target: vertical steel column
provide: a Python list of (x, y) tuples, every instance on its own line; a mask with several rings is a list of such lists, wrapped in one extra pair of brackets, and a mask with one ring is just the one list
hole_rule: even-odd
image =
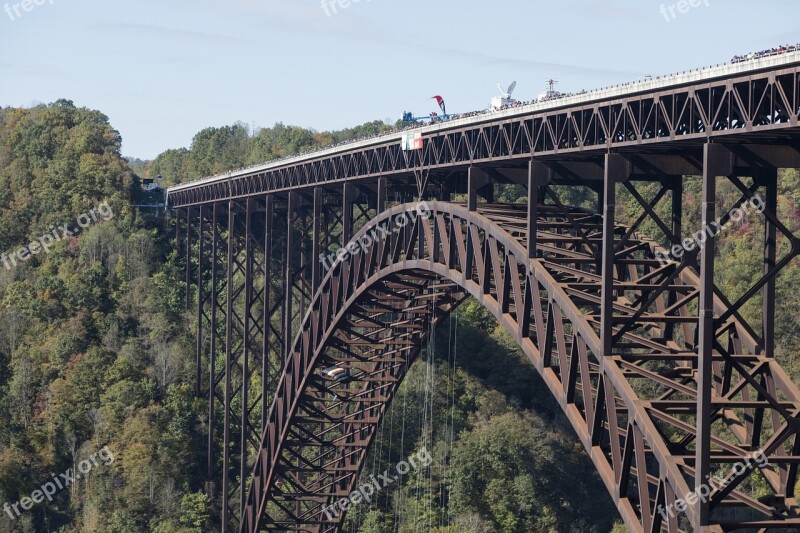
[[(309, 226), (308, 218), (309, 214), (307, 209), (305, 196), (301, 196), (300, 207), (298, 214), (299, 227), (300, 258), (298, 272), (296, 279), (297, 287), (299, 288), (298, 295), (299, 303), (296, 315), (301, 322), (305, 315), (308, 303), (306, 300), (309, 294), (313, 292), (313, 288), (306, 286), (306, 284), (310, 284), (313, 272), (313, 266), (314, 258), (310, 257), (311, 253), (309, 249), (309, 233), (313, 234), (313, 230)], [(311, 209), (313, 216), (313, 194), (312, 192)], [(313, 227), (313, 219), (310, 225)]]
[[(774, 357), (775, 341), (775, 311), (776, 289), (776, 276), (771, 276), (764, 287), (762, 310), (762, 317), (764, 344), (764, 356), (769, 357)], [(774, 269), (776, 264), (777, 237), (776, 226), (770, 219), (765, 217), (764, 275), (766, 275)], [(765, 211), (777, 215), (777, 168), (767, 168), (760, 171), (760, 179), (766, 190)]]
[(186, 211), (186, 237), (185, 260), (185, 307), (188, 311), (191, 307), (191, 284), (192, 278), (191, 273), (191, 240), (193, 207), (188, 207)]
[(216, 360), (218, 336), (218, 309), (219, 287), (218, 283), (219, 271), (219, 224), (218, 203), (215, 202), (212, 207), (212, 219), (211, 223), (212, 233), (212, 283), (211, 306), (211, 332), (209, 370), (209, 389), (208, 393), (209, 407), (208, 450), (207, 475), (209, 482), (213, 482), (215, 470), (214, 439), (216, 391)]
[(349, 183), (344, 183), (343, 188), (342, 219), (343, 230), (342, 233), (342, 247), (345, 248), (352, 238), (353, 236), (353, 205), (354, 205), (357, 192), (355, 186)]
[(197, 305), (196, 309), (197, 327), (196, 350), (196, 369), (195, 397), (199, 398), (201, 394), (203, 337), (204, 302), (205, 298), (204, 291), (203, 268), (205, 262), (204, 253), (204, 206), (202, 203), (199, 207), (198, 242), (197, 293)]
[(233, 333), (232, 319), (233, 315), (233, 274), (235, 230), (235, 201), (229, 200), (228, 204), (227, 265), (226, 263), (227, 275), (226, 292), (227, 292), (225, 381), (223, 445), (222, 529), (223, 533), (229, 530), (229, 488), (230, 452), (231, 434), (230, 430), (231, 416), (232, 383), (231, 378), (234, 354), (232, 353)]
[(272, 277), (273, 220), (274, 196), (268, 194), (265, 198), (265, 210), (264, 229), (265, 233), (264, 244), (264, 292), (263, 297), (264, 303), (262, 359), (261, 363), (262, 371), (262, 407), (260, 432), (266, 427), (271, 402), (270, 395), (270, 387), (273, 383), (270, 368), (270, 357), (272, 349), (272, 339), (271, 335), (272, 323), (272, 293), (271, 289)]
[[(293, 297), (295, 282), (300, 286), (300, 292), (299, 313), (301, 317), (304, 312), (304, 292), (302, 286), (302, 278), (304, 274), (306, 245), (304, 235), (306, 228), (306, 215), (303, 208), (304, 199), (299, 193), (289, 192), (289, 209), (288, 218), (291, 222), (293, 216), (297, 214), (301, 233), (297, 235), (295, 224), (289, 224), (287, 239), (288, 257), (291, 275), (287, 280), (287, 287), (288, 291), (286, 303), (287, 315), (287, 331), (284, 337), (287, 349), (287, 354), (284, 364), (288, 362), (293, 355), (291, 351), (293, 342), (293, 318), (294, 306)], [(300, 244), (300, 254), (298, 267), (295, 271), (292, 255), (295, 245), (295, 238)], [(300, 503), (298, 499), (295, 503), (295, 515), (300, 516)], [(298, 456), (296, 464), (299, 469), (301, 465), (301, 458)], [(294, 527), (295, 531), (300, 531), (300, 527)]]
[[(680, 239), (682, 235), (682, 219), (683, 193), (684, 185), (682, 176), (677, 176), (671, 187), (671, 231), (676, 238)], [(670, 321), (665, 324), (665, 337), (668, 339), (674, 339), (675, 324)], [(674, 305), (677, 301), (678, 297), (676, 291), (668, 291), (667, 302), (668, 307)]]
[(253, 270), (254, 258), (254, 239), (252, 221), (255, 199), (247, 199), (246, 203), (245, 224), (245, 243), (244, 247), (245, 255), (245, 296), (244, 329), (242, 353), (241, 413), (240, 450), (240, 517), (244, 516), (247, 494), (248, 459), (249, 409), (249, 379), (250, 351), (252, 347), (251, 337), (252, 329), (251, 311), (254, 304), (254, 274)]
[(604, 208), (605, 203), (604, 192), (604, 186), (601, 184), (600, 186), (594, 187), (594, 189), (597, 195), (597, 199), (596, 210), (597, 213), (602, 215)]
[(441, 185), (440, 193), (441, 197), (439, 199), (442, 201), (446, 202), (450, 202), (451, 200), (452, 195), (450, 190), (446, 187), (446, 183)]
[(603, 200), (603, 236), (601, 258), (601, 339), (603, 349), (603, 355), (611, 355), (613, 351), (613, 319), (615, 244), (616, 185), (625, 181), (630, 177), (630, 164), (624, 157), (618, 154), (606, 154), (604, 169)]
[(294, 262), (293, 254), (296, 244), (296, 234), (294, 220), (294, 216), (302, 200), (296, 192), (289, 192), (288, 197), (287, 222), (286, 249), (286, 263), (284, 267), (284, 286), (285, 290), (283, 335), (284, 341), (284, 357), (281, 365), (281, 369), (285, 365), (291, 355), (291, 351), (293, 324), (293, 303), (294, 281), (296, 270)]
[(175, 236), (176, 250), (178, 251), (178, 255), (180, 256), (181, 246), (180, 235), (180, 231), (181, 209), (179, 208), (175, 208)]
[(477, 202), (478, 190), (485, 186), (489, 183), (489, 177), (484, 171), (477, 167), (471, 166), (468, 170), (468, 182), (467, 186), (468, 192), (468, 201), (467, 206), (470, 211), (475, 211), (477, 208)]
[(318, 287), (321, 280), (322, 266), (322, 259), (319, 257), (322, 239), (321, 231), (322, 219), (323, 189), (320, 187), (315, 187), (313, 194), (312, 249), (310, 260), (312, 267), (312, 271), (311, 275), (312, 281), (312, 298)]
[(540, 187), (547, 185), (552, 180), (552, 169), (540, 162), (531, 160), (528, 167), (528, 203), (527, 226), (527, 240), (528, 258), (533, 259), (537, 257), (538, 252), (537, 247), (538, 215)]
[[(713, 368), (712, 357), (715, 331), (714, 318), (714, 258), (716, 239), (714, 235), (708, 235), (705, 245), (700, 251), (700, 293), (698, 307), (698, 353), (697, 394), (697, 438), (695, 450), (695, 488), (707, 485), (710, 473), (711, 444)], [(716, 207), (716, 180), (718, 176), (730, 176), (733, 172), (732, 154), (722, 145), (706, 144), (704, 150), (702, 196), (702, 228), (710, 228), (715, 219)], [(699, 499), (694, 506), (694, 521), (693, 526), (696, 531), (709, 524), (710, 514), (710, 502)]]
[(676, 237), (680, 238), (682, 234), (682, 221), (683, 191), (684, 186), (682, 176), (675, 177), (675, 182), (672, 187), (671, 210), (671, 228), (672, 232)]
[(385, 209), (387, 198), (388, 197), (387, 193), (388, 179), (382, 177), (378, 179), (377, 188), (376, 212), (376, 216), (383, 212)]
[[(181, 238), (181, 233), (180, 229), (181, 223), (182, 213), (180, 208), (175, 208), (175, 237), (176, 255), (179, 259), (183, 257), (183, 252)], [(179, 268), (179, 264), (176, 266)]]

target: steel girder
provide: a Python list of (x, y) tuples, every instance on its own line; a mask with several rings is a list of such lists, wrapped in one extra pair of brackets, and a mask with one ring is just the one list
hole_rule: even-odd
[[(355, 230), (365, 225), (378, 207), (382, 207), (386, 191), (379, 186), (375, 192), (346, 184), (337, 194), (319, 189), (310, 192), (224, 202), (181, 210), (176, 225), (179, 257), (184, 261), (187, 309), (195, 308), (197, 333), (196, 362), (196, 392), (199, 397), (205, 389), (208, 401), (207, 492), (218, 504), (218, 517), (224, 531), (238, 527), (247, 481), (258, 447), (261, 428), (266, 426), (271, 401), (289, 349), (286, 341), (298, 327), (326, 265), (320, 258), (345, 246)], [(207, 386), (203, 385), (203, 373), (207, 373)]]
[(617, 151), (659, 150), (703, 144), (715, 139), (737, 142), (757, 143), (796, 136), (800, 109), (800, 65), (750, 73), (727, 79), (719, 79), (600, 101), (509, 117), (503, 116), (464, 126), (443, 126), (423, 135), (423, 150), (403, 151), (397, 138), (379, 139), (369, 146), (353, 148), (344, 147), (332, 155), (302, 157), (267, 170), (234, 172), (227, 178), (186, 185), (169, 192), (169, 205), (174, 208), (306, 187), (403, 174), (412, 175), (421, 168), (432, 170), (463, 167), (470, 165), (526, 160), (532, 157), (545, 159), (571, 157)]
[[(600, 168), (605, 186), (600, 195), (600, 204), (604, 206), (605, 224), (597, 216), (566, 208), (549, 184), (556, 175), (579, 171), (592, 173), (591, 165), (547, 164), (531, 161), (526, 182), (533, 193), (525, 209), (502, 206), (484, 207), (480, 210), (501, 229), (523, 244), (528, 258), (538, 258), (581, 312), (586, 313), (586, 323), (595, 330), (603, 351), (581, 355), (582, 336), (564, 339), (563, 346), (558, 346), (559, 326), (573, 329), (547, 307), (553, 305), (542, 291), (540, 309), (549, 309), (544, 318), (529, 315), (528, 322), (541, 320), (545, 329), (530, 336), (535, 344), (537, 335), (552, 344), (548, 362), (537, 366), (543, 374), (547, 368), (556, 369), (556, 380), (567, 381), (573, 392), (564, 407), (569, 416), (570, 400), (587, 421), (596, 413), (606, 413), (594, 419), (588, 433), (607, 432), (590, 450), (608, 448), (605, 468), (592, 456), (608, 486), (609, 467), (613, 467), (614, 497), (626, 522), (637, 530), (678, 530), (694, 525), (696, 530), (734, 530), (743, 528), (798, 527), (794, 488), (800, 451), (796, 434), (797, 390), (774, 359), (774, 301), (776, 276), (800, 250), (797, 240), (779, 220), (776, 211), (776, 172), (768, 152), (753, 146), (731, 150), (710, 144), (700, 159), (688, 154), (689, 165), (660, 164), (676, 173), (698, 170), (703, 173), (706, 198), (713, 198), (716, 176), (726, 176), (742, 193), (741, 204), (760, 190), (767, 196), (763, 278), (732, 303), (713, 283), (712, 246), (665, 266), (653, 258), (658, 247), (639, 234), (638, 228), (645, 219), (655, 221), (671, 245), (680, 241), (680, 194), (683, 182), (679, 175), (663, 181), (663, 186), (654, 199), (645, 200), (637, 191), (632, 177), (651, 163), (638, 157), (609, 156)], [(231, 234), (213, 227), (231, 224), (226, 202), (195, 209), (200, 219), (197, 242), (200, 267), (198, 271), (198, 302), (214, 301), (212, 317), (199, 305), (198, 325), (214, 320), (216, 313), (227, 322), (226, 289), (222, 274), (212, 274), (212, 298), (203, 287), (203, 270), (211, 254), (212, 269), (223, 270), (231, 261), (227, 254), (226, 236), (253, 232), (234, 223)], [(393, 291), (405, 297), (403, 308), (419, 309), (415, 302), (428, 291), (444, 304), (425, 312), (424, 317), (415, 317), (417, 332), (412, 344), (419, 345), (425, 338), (418, 325), (434, 323), (453, 308), (466, 292), (460, 283), (441, 278), (431, 279), (431, 271), (413, 267), (410, 272), (389, 272)], [(486, 265), (488, 252), (481, 258), (477, 255), (486, 240), (485, 234), (460, 241), (448, 236), (447, 215), (435, 216), (437, 227), (432, 230), (435, 242), (448, 242), (449, 252), (441, 250), (440, 263), (446, 254), (460, 256), (459, 242), (463, 243), (463, 264), (483, 290), (491, 291), (502, 280), (502, 296), (513, 310), (511, 294), (516, 288), (510, 266)], [(765, 450), (772, 466), (757, 473), (751, 469), (733, 476), (705, 503), (663, 520), (655, 506), (672, 504), (689, 492), (675, 492), (681, 478), (689, 488), (712, 471), (726, 468), (758, 449)], [(620, 402), (620, 393), (595, 365), (596, 353), (602, 353), (600, 359), (621, 368), (662, 440), (653, 440), (652, 433), (633, 424), (624, 430), (625, 413), (618, 407), (616, 415), (610, 406)], [(325, 196), (315, 191), (305, 199), (313, 198), (313, 230), (306, 221), (301, 234), (312, 233), (312, 250), (322, 238), (322, 250), (337, 248), (326, 235), (330, 232), (345, 242), (355, 223), (337, 220), (321, 229), (317, 221), (330, 211), (321, 200)], [(613, 225), (616, 189), (624, 186), (645, 210), (630, 229)], [(381, 341), (371, 338), (367, 326), (382, 323), (385, 330), (395, 328), (394, 311), (373, 308), (370, 320), (365, 322), (363, 309), (350, 323), (350, 329), (373, 341), (373, 345), (381, 349)], [(358, 465), (392, 394), (388, 394), (369, 404), (375, 416), (365, 420), (352, 460)], [(406, 368), (416, 355), (416, 349), (397, 349), (402, 355), (400, 370), (375, 367), (385, 391), (393, 393)], [(761, 334), (739, 315), (742, 305), (763, 291), (763, 322)], [(487, 183), (484, 170), (471, 169), (468, 179), (468, 213), (477, 207), (476, 191)], [(301, 462), (302, 452), (295, 451), (294, 484), (304, 476), (320, 474), (328, 465)], [(293, 513), (272, 525), (273, 530), (309, 519), (309, 511), (295, 494)], [(270, 216), (275, 196), (270, 194), (263, 200), (264, 228), (297, 215), (286, 203), (285, 215)], [(761, 502), (739, 486), (760, 474), (771, 492)], [(669, 189), (672, 195), (672, 222), (664, 223), (653, 210)], [(385, 180), (376, 187), (378, 193), (374, 211), (360, 207), (366, 221), (376, 211), (380, 212), (386, 197)], [(177, 232), (188, 240), (181, 252), (189, 253), (192, 241), (192, 211), (188, 209), (178, 219), (187, 219), (186, 230)], [(637, 468), (648, 469), (655, 456), (659, 463), (659, 472), (651, 472), (646, 483), (636, 479)], [(776, 240), (779, 231), (791, 244), (788, 255), (778, 260)], [(425, 249), (410, 249), (403, 243), (395, 260), (409, 253), (418, 261)], [(424, 280), (415, 284), (423, 294), (399, 291), (397, 284), (408, 284), (412, 280)], [(422, 227), (409, 234), (405, 229), (397, 234), (408, 240), (425, 241), (416, 234), (429, 231)], [(660, 470), (664, 449), (678, 471)], [(386, 296), (366, 288), (363, 297), (366, 304)], [(501, 278), (490, 279), (486, 290), (485, 269), (503, 271)], [(736, 173), (749, 170), (754, 179), (750, 186), (737, 177)], [(714, 205), (706, 201), (703, 215), (709, 220), (714, 217)], [(349, 463), (349, 482), (354, 482), (358, 466)], [(337, 351), (344, 360), (351, 354), (332, 344), (327, 349)], [(247, 507), (243, 526), (251, 526), (252, 508)], [(240, 264), (233, 268), (245, 272), (245, 286), (252, 274)], [(342, 203), (356, 195), (345, 186)], [(288, 269), (285, 255), (271, 261)], [(247, 212), (254, 204), (241, 203), (235, 211)], [(246, 496), (250, 502), (259, 485), (255, 482)], [(264, 249), (269, 249), (269, 232), (264, 230)], [(500, 299), (481, 298), (488, 307)], [(561, 379), (561, 368), (569, 368), (568, 378)], [(187, 281), (190, 277), (191, 261), (187, 254)], [(287, 364), (297, 354), (285, 351)], [(292, 491), (308, 495), (295, 487), (284, 500), (292, 499)], [(266, 427), (265, 411), (263, 403), (261, 427)], [(327, 498), (348, 494), (341, 486), (338, 493)], [(287, 507), (272, 503), (279, 506), (277, 513), (287, 512)], [(265, 449), (259, 449), (257, 458), (261, 461)], [(284, 323), (279, 330), (288, 339)], [(641, 504), (649, 495), (651, 506)], [(292, 234), (283, 228), (277, 235)], [(658, 393), (644, 394), (649, 387)], [(211, 231), (211, 235), (203, 239), (204, 231)], [(275, 390), (264, 383), (264, 391)], [(320, 269), (313, 264), (304, 270)], [(260, 481), (257, 464), (255, 481)], [(225, 406), (224, 392), (219, 402)], [(484, 271), (474, 270), (483, 263)], [(292, 323), (300, 317), (294, 312)], [(317, 426), (326, 423), (316, 418)], [(277, 315), (286, 318), (283, 309)], [(574, 341), (579, 355), (575, 358)], [(283, 250), (295, 248), (285, 244)]]
[[(480, 300), (515, 337), (559, 402), (590, 455), (626, 523), (636, 531), (725, 530), (753, 527), (797, 528), (799, 523), (793, 491), (798, 461), (796, 412), (800, 406), (798, 391), (731, 304), (717, 289), (701, 284), (693, 260), (661, 266), (655, 257), (657, 247), (633, 229), (605, 224), (600, 216), (564, 207), (551, 188), (530, 176), (530, 182), (553, 199), (531, 213), (530, 207), (482, 206), (478, 212), (452, 204), (431, 202), (432, 218), (400, 228), (393, 225), (396, 216), (411, 209), (404, 205), (382, 213), (356, 235), (357, 239), (381, 227), (388, 237), (336, 264), (324, 279), (296, 337), (264, 432), (248, 496), (242, 531), (273, 530), (336, 531), (343, 516), (331, 520), (321, 509), (352, 490), (380, 417), (430, 329), (468, 294)], [(707, 509), (693, 506), (664, 518), (657, 507), (673, 505), (694, 491), (697, 463), (702, 469), (739, 462), (762, 443), (771, 465), (728, 478), (724, 487), (713, 493)], [(697, 305), (700, 294), (710, 292), (716, 319), (712, 335), (700, 333)], [(322, 378), (319, 370), (336, 362), (361, 379), (348, 386), (333, 386)], [(769, 486), (772, 497), (758, 500), (740, 487), (743, 480), (760, 474)], [(711, 421), (706, 428), (711, 446), (697, 444), (701, 416)], [(710, 361), (710, 382), (698, 377), (704, 361)], [(702, 336), (711, 337), (713, 349), (698, 352)], [(529, 253), (531, 228), (535, 221), (535, 253)], [(782, 227), (771, 213), (771, 226)], [(617, 161), (606, 164), (612, 174)], [(697, 459), (702, 448), (709, 457)], [(614, 205), (606, 190), (606, 205)]]
[[(776, 161), (796, 161), (800, 96), (798, 67), (587, 105), (451, 128), (444, 127), (426, 136), (423, 150), (404, 154), (392, 140), (327, 156), (187, 187), (170, 194), (170, 205), (179, 208), (177, 234), (186, 268), (187, 303), (191, 279), (198, 279), (198, 361), (209, 358), (210, 480), (220, 471), (213, 449), (215, 421), (223, 410), (225, 501), (233, 501), (233, 517), (244, 509), (243, 530), (270, 529), (336, 529), (340, 521), (320, 522), (318, 508), (349, 491), (388, 401), (427, 333), (419, 325), (436, 323), (468, 293), (481, 299), (515, 336), (527, 326), (527, 336), (518, 338), (573, 423), (629, 526), (638, 531), (800, 528), (794, 490), (800, 453), (797, 389), (774, 359), (775, 278), (800, 250), (799, 242), (777, 218), (775, 174)], [(742, 294), (731, 299), (714, 284), (714, 243), (663, 266), (656, 258), (657, 247), (637, 231), (645, 220), (654, 221), (671, 245), (680, 243), (682, 174), (703, 174), (704, 222), (717, 216), (714, 194), (718, 178), (729, 179), (742, 193), (742, 203), (762, 189), (767, 197), (763, 277)], [(388, 249), (401, 251), (391, 260), (350, 257), (345, 289), (328, 278), (344, 275), (341, 264), (328, 273), (316, 260), (318, 252), (335, 251), (358, 229), (352, 208), (333, 215), (318, 185), (342, 187), (342, 206), (378, 177), (376, 210), (361, 208), (364, 221), (380, 213), (366, 228), (388, 222), (381, 210), (386, 197), (386, 177), (414, 179), (422, 195), (433, 171), (462, 171), (469, 166), (468, 216), (458, 216), (441, 205), (433, 228), (400, 231)], [(473, 163), (516, 165), (533, 156), (526, 184), (537, 192), (524, 211), (494, 205), (477, 214), (477, 188), (487, 180)], [(241, 319), (259, 305), (263, 306), (261, 353), (261, 443), (236, 432), (245, 412), (231, 413), (255, 358), (244, 345), (258, 348), (258, 337)], [(724, 487), (675, 516), (663, 517), (656, 507), (672, 505), (696, 486), (759, 449), (767, 454), (771, 466), (727, 476)], [(321, 362), (339, 362), (379, 376), (376, 386), (367, 377), (353, 396), (335, 396), (324, 383), (314, 388)], [(263, 249), (273, 250), (261, 270), (268, 281), (281, 271), (281, 287), (265, 283), (259, 296), (248, 249), (247, 214), (263, 207), (264, 221), (263, 238)], [(605, 218), (565, 208), (549, 183), (591, 183), (601, 186), (599, 202)], [(622, 187), (642, 205), (643, 215), (628, 229), (615, 224), (615, 196)], [(643, 199), (632, 179), (655, 170), (664, 185), (657, 198)], [(414, 311), (431, 298), (445, 303), (398, 320), (397, 307), (370, 307), (395, 298)], [(249, 492), (236, 500), (230, 472), (239, 456), (238, 483), (257, 460)], [(759, 295), (762, 299), (762, 325), (748, 324), (741, 315), (742, 306)], [(380, 336), (386, 331), (406, 344), (393, 346), (390, 359), (363, 350), (368, 338), (378, 350), (391, 348)], [(660, 221), (654, 206), (670, 191), (673, 220)], [(310, 410), (315, 405), (356, 417), (352, 425)], [(352, 273), (380, 266), (383, 277), (369, 284)], [(767, 488), (768, 495), (756, 500), (745, 486), (757, 477)], [(318, 437), (319, 432), (348, 439), (350, 454), (343, 454), (337, 440)], [(790, 242), (788, 254), (778, 259), (778, 234)], [(328, 345), (306, 331), (325, 326)], [(198, 247), (198, 276), (192, 274), (191, 252)], [(703, 144), (711, 138), (729, 143), (729, 148)], [(280, 213), (274, 208), (277, 191), (283, 191)], [(518, 301), (531, 307), (516, 317)], [(525, 249), (519, 257), (508, 239)], [(601, 166), (595, 160), (614, 148)], [(753, 176), (752, 186), (737, 176)], [(435, 246), (425, 248), (429, 232)]]
[[(219, 520), (224, 524), (238, 524), (246, 481), (258, 447), (260, 430), (268, 414), (269, 389), (274, 389), (279, 367), (272, 356), (276, 343), (272, 315), (265, 304), (269, 302), (272, 309), (282, 307), (280, 299), (270, 292), (272, 256), (263, 254), (263, 250), (272, 247), (267, 236), (271, 235), (273, 198), (261, 202), (251, 199), (241, 201), (219, 202), (187, 211), (185, 237), (187, 283), (192, 280), (197, 289), (194, 304), (197, 332), (196, 360), (197, 365), (196, 392), (208, 400), (207, 492), (213, 500), (219, 499)], [(196, 275), (190, 275), (193, 256), (197, 258)], [(187, 287), (187, 307), (191, 307), (191, 294)], [(222, 447), (215, 443), (221, 434)]]

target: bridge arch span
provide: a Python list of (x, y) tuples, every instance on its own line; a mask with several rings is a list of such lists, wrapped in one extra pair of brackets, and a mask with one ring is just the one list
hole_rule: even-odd
[[(517, 341), (563, 409), (590, 456), (626, 523), (636, 531), (678, 530), (682, 512), (663, 518), (657, 509), (690, 492), (684, 473), (678, 468), (658, 428), (628, 380), (621, 358), (601, 357), (602, 347), (595, 323), (590, 321), (592, 301), (571, 297), (565, 289), (562, 271), (558, 280), (541, 259), (529, 259), (520, 225), (525, 221), (524, 212), (510, 207), (484, 207), (476, 212), (452, 203), (428, 202), (429, 216), (419, 216), (418, 204), (407, 204), (385, 211), (360, 230), (353, 243), (371, 234), (373, 242), (336, 262), (324, 278), (294, 342), (291, 359), (286, 362), (257, 458), (242, 524), (242, 531), (338, 531), (344, 514), (324, 513), (324, 508), (351, 494), (371, 441), (393, 395), (435, 325), (469, 295), (481, 302)], [(601, 223), (594, 215), (541, 206), (539, 220), (552, 226), (541, 245), (545, 255), (582, 258), (574, 217), (584, 217), (583, 224)], [(339, 385), (321, 375), (324, 369), (334, 366), (346, 369), (355, 381)], [(592, 276), (590, 264), (573, 276)]]

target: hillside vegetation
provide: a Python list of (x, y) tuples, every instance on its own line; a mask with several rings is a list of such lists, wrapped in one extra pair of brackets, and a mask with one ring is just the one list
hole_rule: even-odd
[[(183, 289), (169, 219), (144, 216), (134, 208), (140, 178), (162, 176), (169, 185), (385, 130), (380, 121), (339, 132), (317, 132), (279, 124), (251, 136), (241, 124), (198, 132), (189, 149), (167, 150), (151, 162), (134, 161), (133, 170), (120, 153), (121, 138), (103, 114), (62, 101), (29, 109), (0, 108), (0, 251), (6, 256), (56, 230), (58, 241), (10, 267), (0, 266), (0, 502), (14, 503), (106, 447), (114, 461), (99, 464), (79, 480), (12, 520), (4, 513), (0, 526), (4, 531), (119, 532), (197, 532), (217, 529), (217, 503), (204, 494), (205, 400), (193, 397), (194, 319), (183, 310)], [(382, 426), (365, 474), (378, 474), (425, 446), (434, 457), (430, 468), (413, 473), (348, 514), (348, 530), (366, 533), (433, 531), (440, 533), (610, 532), (618, 516), (588, 457), (530, 364), (489, 314), (471, 300), (445, 322), (404, 383)], [(753, 252), (762, 223), (756, 217), (723, 233), (720, 248), (727, 261), (719, 282), (727, 290), (740, 295), (759, 275), (762, 260)], [(800, 270), (793, 263), (779, 283), (778, 357), (798, 379), (798, 341), (793, 333), (800, 328)], [(780, 212), (795, 231), (800, 225), (800, 176), (788, 171), (781, 178)], [(699, 187), (690, 181), (684, 198), (685, 228), (698, 227)], [(80, 224), (91, 211), (114, 214), (92, 219), (72, 235), (63, 235), (55, 228)], [(629, 197), (621, 196), (620, 217), (632, 221), (640, 211)], [(758, 306), (746, 307), (745, 316), (760, 325)], [(734, 195), (724, 185), (720, 192), (723, 201)], [(573, 203), (588, 203), (591, 199), (577, 194)], [(517, 202), (513, 190), (502, 197)]]

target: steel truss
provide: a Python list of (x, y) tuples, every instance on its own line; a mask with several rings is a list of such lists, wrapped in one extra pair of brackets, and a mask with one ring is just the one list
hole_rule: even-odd
[(740, 142), (768, 142), (797, 127), (800, 110), (800, 64), (784, 68), (754, 72), (732, 78), (707, 81), (650, 92), (627, 95), (619, 98), (521, 115), (488, 117), (486, 121), (460, 126), (446, 124), (423, 135), (424, 149), (412, 152), (403, 151), (398, 138), (380, 139), (368, 146), (348, 147), (329, 155), (303, 158), (265, 170), (242, 171), (227, 178), (189, 184), (169, 192), (170, 206), (180, 207), (342, 182), (373, 179), (392, 175), (413, 174), (421, 169), (434, 170), (473, 165), (527, 160), (531, 158), (552, 159), (601, 154), (610, 151), (640, 151), (678, 142), (700, 145), (709, 141), (735, 138)]
[[(777, 166), (799, 165), (796, 153), (772, 147), (707, 145), (682, 157), (614, 155), (573, 164), (530, 161), (528, 168), (470, 167), (461, 190), (448, 175), (446, 188), (466, 194), (466, 205), (431, 201), (432, 218), (417, 217), (416, 204), (385, 206), (386, 182), (362, 192), (313, 189), (286, 199), (289, 249), (295, 250), (297, 271), (310, 271), (312, 293), (301, 285), (291, 293), (304, 313), (292, 312), (292, 349), (283, 353), (282, 370), (272, 394), (272, 405), (255, 454), (240, 531), (338, 531), (345, 513), (325, 513), (325, 507), (348, 495), (356, 484), (367, 451), (395, 391), (434, 326), (469, 295), (479, 299), (514, 336), (564, 410), (626, 522), (635, 531), (726, 531), (800, 528), (795, 490), (800, 453), (798, 416), (800, 393), (774, 358), (775, 279), (779, 273), (800, 251), (800, 242), (777, 217)], [(677, 259), (640, 233), (643, 224), (657, 225), (667, 246), (681, 245), (683, 175), (702, 175), (704, 224), (720, 216), (723, 226), (736, 208), (759, 194), (765, 199), (764, 276), (741, 295), (726, 295), (714, 282), (714, 238)], [(583, 184), (597, 191), (603, 216), (564, 205), (556, 185), (575, 184), (577, 172), (588, 177)], [(491, 196), (491, 182), (526, 183), (530, 201), (522, 207), (478, 202)], [(372, 242), (358, 253), (344, 255), (327, 271), (313, 259), (348, 242), (372, 236)], [(641, 206), (642, 213), (629, 228), (614, 223), (618, 195), (627, 194)], [(717, 213), (715, 190), (718, 179), (726, 179), (741, 192), (741, 199)], [(761, 299), (762, 323), (750, 324), (741, 316), (742, 307), (753, 298)], [(322, 370), (334, 365), (346, 369), (355, 381), (339, 385), (323, 377)], [(678, 505), (703, 484), (713, 487), (706, 502), (695, 498), (686, 509)], [(761, 451), (770, 462), (764, 468), (751, 460), (743, 470), (732, 467)], [(360, 198), (361, 208), (345, 209), (347, 198)], [(355, 233), (352, 221), (363, 212), (363, 227)], [(778, 257), (778, 241), (789, 243), (785, 257)], [(751, 488), (756, 483), (768, 493), (756, 499)], [(310, 265), (303, 260), (305, 248), (312, 250)], [(231, 216), (222, 203), (216, 216)], [(401, 213), (414, 222), (399, 226)], [(277, 201), (269, 196), (254, 205)], [(725, 481), (707, 482), (711, 474)], [(662, 218), (665, 204), (671, 216)]]
[[(629, 529), (643, 532), (800, 530), (800, 514), (795, 493), (800, 452), (800, 393), (775, 358), (776, 277), (800, 252), (800, 243), (777, 214), (777, 168), (800, 168), (800, 66), (793, 66), (530, 114), (496, 117), (466, 125), (450, 124), (426, 131), (423, 150), (406, 152), (392, 139), (190, 185), (169, 191), (170, 206), (177, 210), (176, 239), (185, 268), (186, 302), (197, 315), (197, 392), (209, 399), (208, 492), (218, 497), (223, 531), (339, 531), (345, 513), (330, 517), (323, 508), (348, 495), (357, 481), (367, 451), (389, 403), (431, 329), (470, 295), (484, 304), (519, 343), (568, 417)], [(702, 177), (702, 227), (734, 219), (734, 209), (759, 195), (763, 200), (763, 275), (740, 294), (726, 294), (719, 285), (715, 235), (689, 250), (683, 238), (703, 228), (686, 228), (682, 205), (686, 176)], [(526, 185), (528, 205), (514, 206), (493, 203), (495, 183)], [(598, 198), (596, 213), (567, 206), (563, 187), (590, 188)], [(630, 227), (617, 224), (617, 199), (626, 194), (642, 208)], [(416, 198), (428, 198), (433, 217), (400, 226), (397, 216), (416, 214)], [(322, 375), (329, 366), (343, 367), (355, 380), (337, 385)], [(729, 205), (716, 205), (720, 183), (733, 186), (741, 197)], [(744, 308), (757, 303), (762, 320), (746, 321)], [(339, 250), (370, 235), (370, 244), (344, 254)], [(770, 462), (765, 466), (746, 460), (761, 451)], [(705, 500), (689, 496), (703, 487), (712, 488)], [(656, 227), (658, 244), (642, 233)], [(464, 195), (464, 205), (449, 202), (454, 195)]]
[(326, 266), (334, 263), (326, 258), (346, 245), (356, 229), (363, 227), (383, 204), (385, 181), (373, 188), (348, 185), (336, 191), (318, 189), (311, 192), (216, 203), (182, 210), (176, 225), (176, 235), (185, 269), (186, 305), (196, 311), (197, 342), (196, 355), (196, 394), (208, 398), (207, 493), (219, 503), (217, 517), (224, 531), (238, 528), (249, 474), (259, 448), (261, 428), (266, 426), (271, 402), (289, 349), (284, 339), (291, 338), (298, 327)]

